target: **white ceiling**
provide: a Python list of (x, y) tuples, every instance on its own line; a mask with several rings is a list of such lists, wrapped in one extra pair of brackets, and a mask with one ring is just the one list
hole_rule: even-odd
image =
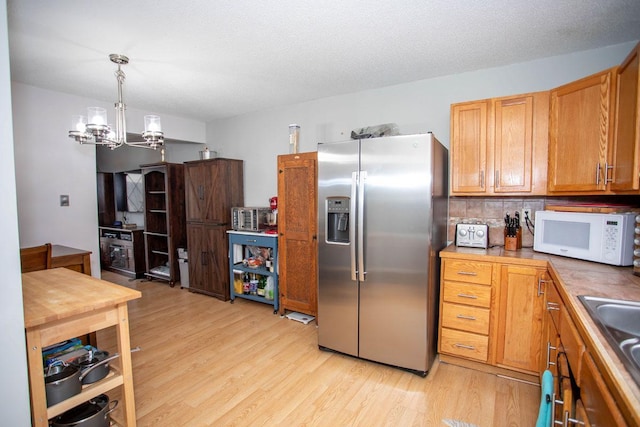
[(116, 99), (115, 66), (107, 59), (110, 52), (127, 55), (131, 62), (126, 66), (125, 101), (131, 108), (208, 121), (260, 110), (331, 96), (606, 46), (640, 39), (640, 0), (230, 0), (7, 0), (12, 80), (39, 87), (111, 102)]

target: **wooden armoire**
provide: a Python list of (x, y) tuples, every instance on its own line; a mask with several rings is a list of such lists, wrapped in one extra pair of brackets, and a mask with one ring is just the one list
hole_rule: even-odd
[(230, 299), (228, 249), (228, 239), (226, 231), (231, 229), (231, 207), (244, 205), (243, 187), (243, 160), (216, 158), (212, 159), (185, 162), (184, 166), (189, 274), (189, 291), (201, 293), (226, 301)]
[(278, 238), (280, 314), (284, 314), (287, 309), (317, 317), (317, 152), (278, 155)]

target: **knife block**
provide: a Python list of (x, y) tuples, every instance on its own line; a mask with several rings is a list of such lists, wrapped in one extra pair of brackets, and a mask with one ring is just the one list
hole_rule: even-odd
[(507, 236), (507, 232), (505, 227), (505, 242), (504, 249), (508, 251), (514, 251), (518, 250), (522, 248), (522, 231), (519, 227), (516, 232), (516, 236)]

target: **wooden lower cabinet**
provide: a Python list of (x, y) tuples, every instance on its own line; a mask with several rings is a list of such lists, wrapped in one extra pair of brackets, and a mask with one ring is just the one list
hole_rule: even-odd
[(580, 390), (580, 394), (589, 424), (595, 426), (627, 426), (622, 415), (608, 389), (592, 358), (588, 352), (582, 354), (582, 362), (580, 372), (581, 381)]
[(489, 340), (491, 309), (492, 281), (492, 271), (493, 267), (491, 263), (454, 259), (442, 259), (441, 282), (439, 344), (439, 351), (442, 353), (486, 363), (489, 355)]
[(579, 421), (588, 426), (627, 426), (625, 416), (629, 417), (628, 410), (616, 397), (618, 390), (609, 388), (587, 344), (589, 340), (584, 338), (581, 324), (577, 324), (570, 304), (566, 306), (564, 289), (555, 283), (555, 273), (547, 264), (528, 259), (515, 259), (503, 256), (484, 257), (448, 248), (440, 253), (442, 262), (441, 275), (439, 333), (438, 351), (442, 361), (532, 381), (549, 369), (554, 377), (554, 425), (575, 425)]
[(187, 233), (189, 252), (189, 291), (213, 296), (224, 301), (229, 300), (229, 282), (228, 243), (225, 226), (221, 226), (190, 223), (187, 227)]
[(577, 385), (581, 387), (581, 367), (585, 350), (584, 342), (580, 336), (575, 325), (571, 319), (565, 307), (561, 307), (560, 331), (559, 329), (560, 340), (562, 344), (562, 350), (566, 355), (568, 361), (572, 371)]
[(584, 405), (581, 399), (577, 399), (576, 401), (575, 408), (575, 418), (579, 426), (580, 425), (581, 425), (585, 427), (590, 427), (592, 426), (590, 422), (589, 421)]
[(498, 307), (498, 330), (496, 338), (497, 343), (496, 364), (501, 366), (532, 373), (537, 373), (541, 354), (541, 342), (544, 310), (544, 295), (541, 281), (546, 273), (546, 269), (515, 265), (501, 265), (500, 270), (500, 297)]
[(556, 381), (555, 391), (554, 419), (562, 424), (566, 419), (568, 424), (559, 425), (611, 426), (626, 426), (624, 419), (600, 373), (564, 303), (554, 282), (546, 279), (545, 296), (545, 307), (547, 314), (545, 320), (545, 332), (543, 340), (543, 347), (547, 347), (545, 361), (541, 364), (540, 373), (547, 369), (552, 372)]
[(439, 349), (441, 353), (476, 361), (532, 376), (537, 374), (543, 355), (541, 341), (543, 333), (544, 295), (541, 282), (546, 274), (546, 268), (478, 261), (474, 259), (444, 258), (441, 275), (440, 338)]
[(545, 300), (543, 321), (542, 348), (543, 353), (540, 359), (540, 366), (539, 371), (541, 374), (547, 369), (551, 371), (554, 377), (557, 377), (557, 359), (560, 352), (562, 351), (559, 332), (559, 318), (560, 308), (562, 301), (552, 280), (545, 280), (544, 286)]

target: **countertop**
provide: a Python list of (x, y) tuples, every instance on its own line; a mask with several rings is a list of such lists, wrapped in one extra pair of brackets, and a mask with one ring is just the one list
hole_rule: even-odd
[(122, 303), (142, 297), (141, 292), (105, 281), (77, 272), (64, 268), (54, 268), (22, 274), (24, 315), (25, 328), (30, 328)]
[(579, 295), (588, 295), (625, 300), (640, 301), (640, 277), (634, 275), (632, 267), (618, 267), (535, 252), (529, 248), (516, 251), (506, 251), (501, 247), (485, 249), (461, 248), (450, 245), (441, 252), (441, 257), (452, 258), (473, 258), (493, 262), (523, 264), (548, 268), (550, 275), (556, 284), (571, 317), (585, 340), (585, 344), (625, 417), (630, 418), (631, 425), (640, 425), (640, 388), (632, 378), (617, 355), (577, 297)]

